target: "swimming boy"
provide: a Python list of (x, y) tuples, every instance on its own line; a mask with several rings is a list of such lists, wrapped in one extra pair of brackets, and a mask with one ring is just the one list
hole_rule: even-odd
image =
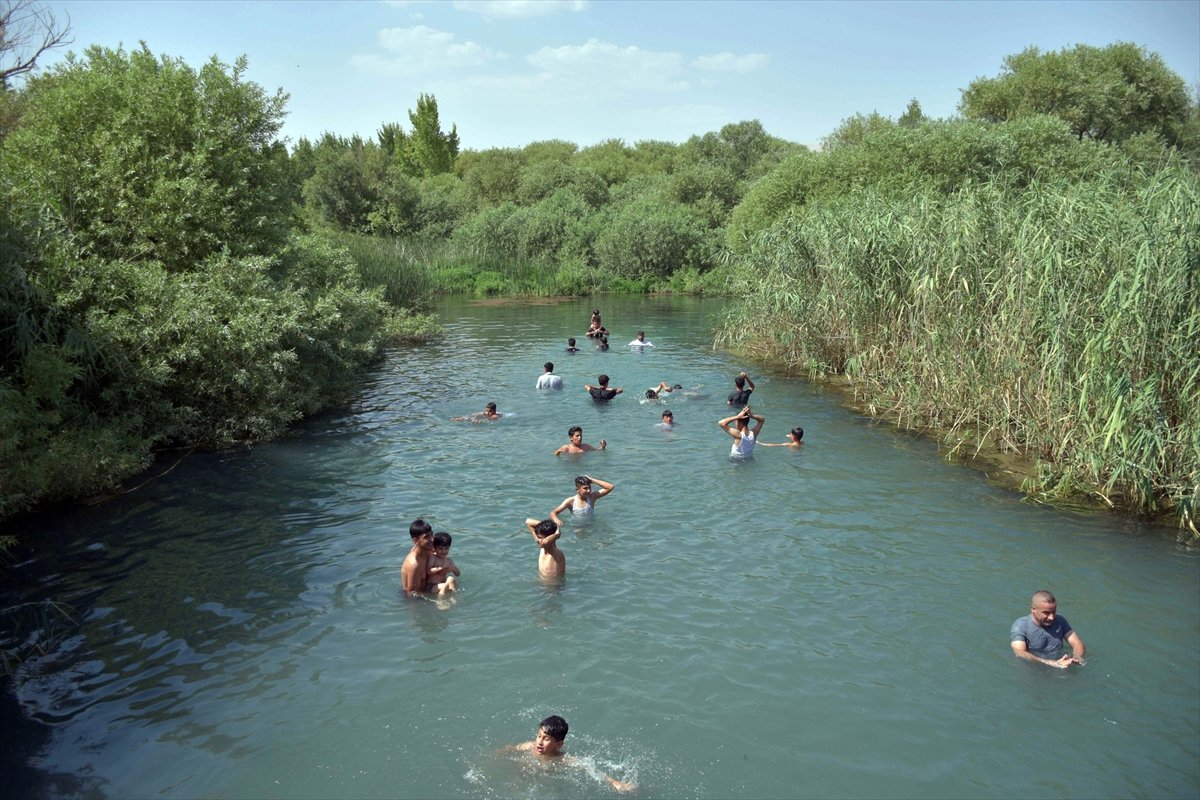
[(554, 374), (554, 366), (553, 362), (544, 362), (544, 372), (536, 381), (535, 388), (540, 390), (547, 389), (561, 390), (563, 387), (562, 378), (558, 375)]
[[(592, 515), (596, 502), (612, 492), (614, 484), (593, 477), (584, 475), (575, 478), (576, 493), (568, 497), (550, 513), (550, 519), (561, 526), (561, 521), (558, 514), (569, 509), (574, 517), (588, 517)], [(593, 490), (593, 484), (600, 486), (600, 490)]]
[(565, 556), (556, 543), (561, 535), (560, 526), (552, 520), (538, 520), (531, 518), (526, 518), (525, 524), (539, 546), (538, 570), (540, 578), (551, 579), (562, 579), (565, 575)]
[(423, 593), (427, 590), (429, 560), (433, 552), (433, 537), (432, 526), (419, 517), (410, 524), (410, 535), (413, 545), (406, 557), (401, 568), (402, 588), (406, 594), (413, 595)]
[(670, 385), (661, 380), (658, 386), (647, 389), (645, 395), (646, 399), (653, 400), (659, 399), (661, 394), (674, 392), (683, 388), (680, 384)]
[[(563, 759), (563, 762), (575, 766), (583, 766), (582, 762), (562, 752), (569, 726), (565, 719), (557, 715), (552, 715), (541, 721), (534, 739), (517, 745), (511, 745), (503, 749), (508, 751), (527, 752), (540, 759)], [(606, 782), (619, 792), (630, 792), (636, 790), (636, 785), (631, 782), (620, 781), (601, 773)]]
[(610, 380), (608, 374), (600, 374), (598, 377), (598, 385), (585, 384), (584, 388), (590, 395), (594, 401), (600, 403), (607, 402), (619, 394), (623, 392), (623, 388), (609, 388), (608, 384)]
[(599, 448), (594, 447), (581, 441), (583, 433), (581, 426), (571, 426), (568, 430), (569, 442), (553, 452), (557, 456), (565, 453), (570, 454), (576, 454), (599, 450), (605, 450), (607, 445), (606, 440), (601, 439)]
[(768, 447), (782, 446), (795, 448), (803, 445), (802, 439), (804, 434), (803, 427), (796, 427), (787, 433), (788, 441), (781, 443), (768, 443), (762, 442), (758, 443), (759, 446)]
[(572, 337), (568, 339), (568, 345), (565, 352), (572, 353), (578, 353), (580, 349), (576, 347), (576, 339)]
[(483, 411), (468, 415), (451, 418), (451, 421), (467, 421), (475, 423), (498, 420), (503, 416), (497, 409), (497, 405), (493, 402), (488, 402)]
[(661, 427), (665, 430), (669, 430), (673, 428), (674, 424), (674, 420), (673, 413), (669, 410), (664, 410), (661, 416)]
[(451, 534), (444, 532), (437, 532), (433, 538), (433, 553), (428, 560), (427, 575), (427, 591), (435, 591), (440, 595), (456, 592), (457, 588), (457, 577), (461, 577), (461, 572), (449, 555), (452, 539)]

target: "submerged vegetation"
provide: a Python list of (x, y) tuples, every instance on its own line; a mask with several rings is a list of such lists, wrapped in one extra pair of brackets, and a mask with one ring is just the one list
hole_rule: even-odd
[(428, 340), (441, 330), (427, 309), (436, 294), (545, 296), (664, 291), (740, 297), (718, 340), (811, 374), (844, 376), (874, 412), (1037, 461), (1029, 492), (1047, 498), (1089, 494), (1143, 514), (1172, 511), (1193, 536), (1200, 502), (1200, 190), (1200, 117), (1180, 78), (1133, 44), (1013, 55), (998, 77), (971, 82), (956, 119), (929, 120), (914, 100), (898, 119), (857, 114), (828, 136), (819, 152), (769, 135), (757, 121), (738, 122), (680, 143), (608, 141), (585, 148), (557, 140), (480, 151), (462, 150), (458, 130), (444, 131), (434, 96), (421, 94), (406, 126), (385, 122), (372, 140), (331, 134), (287, 148), (278, 136), (286, 99), (243, 79), (245, 65), (211, 61), (199, 69), (149, 52), (92, 48), (16, 88), (0, 86), (0, 428), (0, 519), (45, 502), (107, 491), (146, 465), (158, 448), (238, 442), (277, 436), (291, 423), (342, 398), (389, 342)]

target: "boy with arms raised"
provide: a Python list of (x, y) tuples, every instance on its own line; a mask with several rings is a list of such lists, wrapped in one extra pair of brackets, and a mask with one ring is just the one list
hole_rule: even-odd
[(562, 579), (565, 575), (565, 556), (556, 544), (561, 535), (560, 526), (552, 520), (545, 520), (539, 521), (528, 517), (524, 522), (540, 548), (538, 563), (538, 570), (540, 578), (555, 580)]
[[(564, 763), (573, 766), (584, 766), (580, 760), (564, 754), (562, 751), (568, 730), (568, 722), (559, 715), (552, 715), (542, 720), (533, 740), (505, 747), (502, 751), (528, 752), (541, 760), (562, 759)], [(617, 780), (605, 774), (600, 773), (604, 779), (614, 789), (621, 792), (631, 792), (637, 789), (635, 783)]]

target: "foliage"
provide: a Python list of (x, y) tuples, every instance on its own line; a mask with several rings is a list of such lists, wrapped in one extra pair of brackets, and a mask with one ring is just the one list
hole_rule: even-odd
[(442, 132), (436, 98), (431, 94), (420, 94), (415, 111), (409, 110), (409, 118), (413, 128), (403, 145), (403, 160), (406, 170), (417, 177), (427, 177), (451, 172), (459, 150), (459, 139), (455, 125), (449, 133)]
[(1085, 492), (1144, 512), (1173, 508), (1184, 525), (1196, 525), (1200, 456), (1200, 288), (1196, 272), (1200, 259), (1200, 178), (1176, 165), (1131, 179), (1127, 169), (1111, 169), (1081, 181), (975, 185), (948, 194), (931, 187), (906, 197), (869, 189), (854, 190), (829, 201), (795, 208), (770, 229), (755, 236), (742, 262), (747, 298), (725, 327), (723, 342), (762, 349), (797, 367), (847, 375), (874, 410), (897, 417), (904, 424), (945, 430), (947, 442), (984, 441), (1039, 459), (1040, 471), (1028, 489), (1045, 498)]
[(968, 118), (993, 122), (1009, 121), (1036, 114), (1052, 114), (1065, 120), (1078, 138), (1119, 141), (1139, 133), (1154, 133), (1173, 145), (1189, 112), (1189, 99), (1184, 81), (1170, 70), (1157, 54), (1151, 54), (1132, 43), (1117, 43), (1101, 48), (1085, 45), (1044, 54), (1034, 47), (1006, 58), (1001, 74), (995, 78), (977, 78), (963, 93), (960, 110)]
[(595, 250), (599, 266), (615, 275), (627, 277), (665, 277), (676, 269), (692, 267), (703, 270), (711, 266), (713, 256), (704, 224), (682, 205), (642, 201), (631, 203), (616, 213), (596, 238)]
[(55, 230), (76, 242), (81, 251), (99, 259), (141, 258), (158, 260), (169, 270), (179, 270), (221, 251), (236, 256), (269, 253), (285, 239), (288, 210), (277, 195), (284, 162), (272, 144), (282, 121), (285, 95), (267, 96), (258, 85), (241, 80), (247, 64), (241, 59), (230, 70), (214, 59), (197, 72), (178, 59), (156, 58), (144, 47), (131, 52), (91, 47), (82, 59), (70, 56), (46, 75), (30, 79), (22, 125), (5, 140), (2, 165), (21, 200), (44, 210)]

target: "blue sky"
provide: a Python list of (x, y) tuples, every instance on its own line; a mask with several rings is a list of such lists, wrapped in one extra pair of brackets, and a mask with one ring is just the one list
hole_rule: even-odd
[(961, 91), (974, 77), (997, 75), (1004, 57), (1034, 45), (1044, 50), (1132, 41), (1156, 53), (1194, 89), (1200, 80), (1200, 0), (1113, 2), (872, 2), (626, 2), (615, 0), (547, 2), (394, 2), (367, 0), (289, 2), (60, 0), (44, 4), (61, 18), (70, 17), (76, 52), (91, 44), (133, 47), (143, 40), (154, 53), (178, 56), (196, 67), (214, 55), (227, 62), (246, 54), (249, 79), (290, 94), (285, 136), (315, 138), (325, 131), (372, 136), (384, 121), (408, 125), (407, 114), (422, 91), (436, 95), (444, 129), (456, 123), (464, 150), (517, 145), (558, 137), (585, 146), (605, 139), (682, 141), (733, 122), (757, 118), (772, 135), (814, 146), (848, 116), (875, 111), (895, 118), (915, 96), (928, 116), (954, 115)]

